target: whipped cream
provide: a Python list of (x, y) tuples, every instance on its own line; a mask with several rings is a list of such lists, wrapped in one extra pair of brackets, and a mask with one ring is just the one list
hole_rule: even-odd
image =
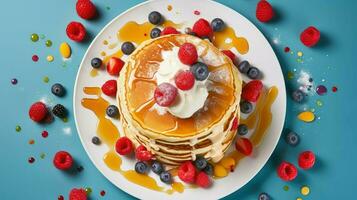
[[(178, 93), (175, 103), (169, 107), (164, 108), (173, 115), (180, 118), (188, 118), (192, 116), (195, 112), (202, 108), (208, 95), (207, 82), (207, 78), (206, 80), (200, 81), (195, 80), (194, 86), (189, 90), (185, 91), (178, 89)], [(158, 85), (165, 82), (175, 85), (175, 76), (177, 72), (181, 71), (189, 70), (191, 66), (183, 64), (179, 59), (178, 56), (179, 47), (175, 47), (170, 51), (162, 51), (162, 57), (163, 61), (159, 65), (159, 69), (155, 75)], [(160, 113), (162, 113), (162, 109), (160, 109)]]

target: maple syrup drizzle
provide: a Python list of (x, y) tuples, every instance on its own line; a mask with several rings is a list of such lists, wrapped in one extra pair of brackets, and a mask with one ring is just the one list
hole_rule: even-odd
[(238, 37), (232, 27), (227, 26), (223, 31), (219, 32), (214, 32), (213, 41), (213, 43), (217, 48), (222, 49), (228, 50), (232, 48), (234, 48), (241, 54), (246, 54), (249, 50), (249, 44), (247, 40), (243, 37)]

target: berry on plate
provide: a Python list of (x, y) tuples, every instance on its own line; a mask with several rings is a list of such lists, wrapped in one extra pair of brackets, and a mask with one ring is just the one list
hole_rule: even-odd
[(154, 94), (154, 98), (156, 102), (159, 106), (167, 107), (171, 105), (175, 100), (178, 92), (176, 87), (169, 83), (162, 83), (156, 87)]
[(64, 118), (66, 117), (68, 113), (66, 108), (61, 104), (56, 104), (52, 109), (52, 113), (56, 116), (60, 118)]
[(178, 171), (178, 177), (183, 181), (187, 183), (193, 183), (195, 180), (196, 171), (195, 167), (192, 163), (191, 161), (187, 161), (183, 163), (182, 163), (179, 168)]
[(188, 70), (186, 71), (180, 71), (176, 74), (175, 79), (175, 83), (178, 89), (183, 90), (189, 90), (193, 87), (195, 82), (195, 78), (192, 72)]
[(74, 188), (70, 191), (69, 196), (69, 200), (87, 200), (87, 194), (85, 190), (86, 189), (80, 188), (81, 189)]
[(277, 173), (280, 178), (285, 181), (291, 181), (295, 179), (298, 173), (297, 168), (292, 164), (288, 162), (283, 161), (279, 166), (277, 170)]
[(253, 111), (253, 107), (252, 103), (243, 100), (243, 101), (240, 102), (240, 111), (245, 114), (248, 114), (252, 112)]
[(207, 163), (207, 165), (203, 170), (206, 174), (211, 176), (212, 174), (213, 176), (214, 169), (213, 165), (209, 163)]
[(162, 23), (163, 22), (163, 18), (161, 14), (158, 12), (156, 11), (151, 12), (148, 16), (148, 20), (151, 24), (156, 25), (158, 25)]
[(258, 68), (251, 66), (248, 71), (247, 74), (247, 75), (249, 78), (254, 80), (255, 79), (259, 79), (260, 77), (260, 70)]
[(99, 137), (95, 136), (91, 138), (93, 139), (91, 140), (93, 144), (98, 145), (102, 142), (101, 141)]
[(36, 122), (40, 122), (43, 121), (46, 117), (48, 113), (48, 111), (45, 104), (41, 102), (37, 102), (33, 104), (32, 104), (29, 110), (29, 116), (32, 120)]
[(206, 167), (208, 162), (207, 161), (204, 157), (200, 156), (197, 156), (195, 161), (194, 162), (195, 165), (198, 170), (202, 170)]
[(239, 120), (236, 116), (233, 120), (232, 124), (231, 131), (233, 131), (237, 130), (239, 122)]
[(165, 183), (170, 184), (172, 183), (172, 176), (170, 172), (166, 171), (165, 171), (161, 173), (160, 176), (160, 180)]
[(119, 116), (119, 112), (118, 107), (114, 105), (111, 105), (107, 107), (106, 112), (107, 115), (112, 118), (117, 118)]
[(51, 92), (55, 95), (59, 97), (63, 97), (65, 95), (66, 91), (64, 87), (59, 83), (55, 83), (57, 84), (52, 85), (51, 90)]
[(237, 133), (242, 136), (246, 135), (248, 132), (248, 126), (244, 124), (240, 124), (238, 127), (238, 129)]
[(104, 94), (108, 96), (115, 97), (117, 90), (117, 81), (115, 80), (109, 80), (107, 81), (102, 85), (101, 89)]
[(150, 37), (153, 39), (159, 37), (160, 37), (161, 33), (161, 30), (158, 28), (153, 28), (150, 33)]
[(243, 61), (239, 63), (238, 68), (239, 71), (244, 74), (248, 73), (248, 71), (250, 68), (251, 67), (249, 62), (247, 61)]
[(180, 34), (179, 30), (178, 32), (174, 27), (167, 26), (169, 27), (165, 27), (161, 32), (161, 36), (165, 35), (174, 34)]
[(143, 161), (147, 161), (151, 160), (153, 156), (151, 152), (147, 150), (145, 146), (141, 145), (137, 147), (135, 151), (135, 155), (138, 160)]
[(243, 154), (247, 156), (250, 156), (252, 154), (253, 150), (253, 146), (251, 142), (248, 138), (239, 137), (236, 141), (235, 146), (236, 150)]
[(125, 62), (120, 59), (121, 58), (111, 57), (109, 60), (108, 64), (107, 65), (107, 71), (109, 74), (114, 76), (118, 76), (125, 63)]
[(193, 65), (192, 66), (190, 69), (194, 75), (196, 80), (201, 81), (205, 80), (209, 75), (209, 71), (207, 65), (201, 62), (198, 62)]
[(213, 31), (218, 32), (222, 31), (225, 27), (225, 23), (222, 19), (218, 18), (216, 18), (211, 21), (211, 26), (213, 30)]
[(230, 50), (222, 50), (222, 54), (223, 53), (231, 59), (233, 63), (234, 63), (236, 59), (236, 55)]
[(195, 183), (199, 186), (203, 188), (207, 188), (211, 185), (211, 181), (209, 177), (205, 172), (201, 171), (202, 172), (199, 172), (196, 178)]
[(193, 44), (189, 43), (185, 43), (181, 45), (178, 52), (178, 56), (180, 60), (183, 64), (190, 65), (191, 65), (197, 62), (198, 56), (198, 54), (196, 48)]
[(121, 155), (126, 155), (130, 154), (133, 150), (133, 145), (130, 139), (124, 136), (125, 137), (120, 137), (117, 141), (115, 147), (116, 152)]
[(320, 32), (316, 27), (312, 26), (311, 26), (307, 28), (300, 34), (300, 39), (303, 44), (308, 47), (311, 47), (317, 44), (320, 39)]
[(79, 22), (78, 22), (72, 21), (74, 22), (70, 22), (67, 26), (66, 31), (67, 36), (72, 40), (77, 42), (81, 42), (84, 39), (86, 35), (86, 30), (84, 26)]
[(78, 15), (79, 16), (84, 19), (93, 19), (96, 15), (96, 8), (94, 4), (89, 0), (78, 0), (76, 4), (76, 11)]
[(62, 170), (67, 170), (71, 168), (73, 164), (73, 159), (71, 155), (68, 152), (64, 151), (60, 151), (56, 153), (53, 159), (53, 163), (56, 168)]
[(243, 87), (241, 97), (245, 100), (251, 102), (256, 102), (258, 99), (263, 88), (263, 85), (261, 81), (259, 80), (254, 80), (249, 82)]
[(135, 47), (133, 43), (129, 42), (124, 42), (121, 47), (122, 52), (126, 55), (130, 55), (135, 49)]
[(271, 20), (274, 16), (274, 12), (273, 8), (269, 2), (265, 0), (260, 0), (257, 5), (256, 10), (256, 18), (261, 22), (267, 22)]
[(192, 30), (198, 37), (211, 37), (213, 33), (212, 27), (211, 27), (210, 23), (206, 20), (202, 18), (199, 19), (199, 20), (194, 23)]
[(100, 68), (102, 65), (102, 60), (99, 58), (93, 58), (91, 61), (91, 66), (94, 68)]
[(148, 171), (148, 167), (146, 163), (142, 161), (138, 161), (135, 165), (135, 171), (140, 174), (146, 174)]
[(316, 158), (313, 152), (311, 151), (305, 151), (301, 153), (300, 152), (298, 159), (298, 163), (299, 167), (305, 170), (312, 168), (314, 166)]
[(164, 167), (163, 166), (160, 162), (156, 161), (153, 161), (152, 165), (151, 166), (152, 171), (157, 174), (159, 175), (164, 171)]

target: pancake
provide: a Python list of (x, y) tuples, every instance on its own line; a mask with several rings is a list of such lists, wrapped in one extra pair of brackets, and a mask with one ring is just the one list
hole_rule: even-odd
[[(212, 44), (208, 41), (189, 35), (179, 34), (165, 36), (143, 42), (130, 56), (120, 73), (118, 84), (118, 101), (122, 124), (125, 135), (131, 139), (136, 146), (142, 144), (154, 154), (157, 159), (166, 164), (171, 166), (175, 166), (185, 161), (194, 160), (199, 155), (215, 162), (219, 161), (234, 139), (236, 131), (231, 131), (234, 118), (239, 118), (240, 111), (239, 106), (242, 83), (240, 74), (230, 59), (222, 53)], [(157, 73), (163, 60), (163, 52), (176, 51), (182, 44), (188, 42), (194, 44), (198, 52), (199, 60), (207, 65), (210, 73), (205, 85), (208, 91), (208, 95), (204, 102), (203, 106), (196, 111), (192, 116), (185, 118), (181, 118), (174, 115), (156, 104), (154, 97), (154, 92), (158, 84)]]

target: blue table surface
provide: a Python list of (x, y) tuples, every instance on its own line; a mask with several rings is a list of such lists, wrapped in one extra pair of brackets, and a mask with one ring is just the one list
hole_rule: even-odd
[[(1, 136), (0, 145), (1, 158), (0, 171), (0, 199), (56, 199), (62, 193), (66, 198), (71, 188), (90, 186), (93, 190), (91, 199), (132, 199), (132, 197), (114, 186), (94, 167), (83, 148), (77, 135), (72, 110), (72, 93), (78, 66), (90, 42), (79, 44), (68, 40), (65, 33), (65, 28), (69, 21), (76, 20), (81, 21), (87, 28), (91, 36), (95, 36), (110, 20), (127, 9), (141, 2), (141, 0), (94, 0), (101, 14), (99, 19), (94, 21), (84, 21), (77, 16), (75, 10), (75, 1), (58, 1), (33, 0), (29, 1), (3, 1), (0, 16), (1, 27), (0, 36), (1, 62), (0, 85)], [(295, 199), (299, 197), (306, 199), (350, 199), (354, 197), (357, 176), (356, 169), (357, 160), (355, 144), (357, 137), (353, 127), (357, 121), (356, 115), (357, 111), (355, 104), (357, 100), (355, 85), (351, 82), (357, 77), (356, 67), (353, 62), (357, 31), (356, 23), (357, 19), (356, 11), (357, 1), (336, 1), (314, 0), (289, 1), (271, 0), (278, 17), (272, 22), (265, 24), (258, 22), (255, 16), (256, 0), (220, 0), (220, 2), (238, 11), (254, 23), (265, 35), (271, 43), (279, 59), (285, 76), (290, 71), (295, 74), (295, 78), (286, 81), (288, 95), (297, 85), (296, 78), (302, 70), (308, 72), (314, 80), (314, 85), (324, 84), (329, 89), (325, 96), (309, 95), (307, 102), (302, 105), (294, 103), (289, 96), (285, 127), (300, 133), (301, 143), (296, 147), (291, 147), (281, 139), (271, 158), (257, 176), (245, 186), (224, 199), (257, 199), (259, 192), (268, 192), (273, 199)], [(28, 117), (28, 109), (31, 103), (45, 98), (52, 103), (63, 103), (70, 111), (69, 121), (65, 123), (59, 120), (45, 126), (34, 124)], [(276, 167), (280, 161), (285, 160), (297, 164), (297, 156), (302, 150), (313, 150), (317, 156), (316, 166), (311, 170), (299, 172), (298, 178), (292, 182), (285, 183), (276, 176)], [(66, 150), (72, 153), (78, 164), (84, 167), (83, 172), (72, 174), (64, 173), (54, 168), (52, 162), (52, 156), (59, 150)], [(299, 33), (310, 24), (321, 29), (322, 38), (318, 46), (311, 48), (304, 47), (299, 40)], [(63, 67), (57, 47), (64, 41), (69, 41), (73, 52), (72, 60)], [(314, 110), (319, 119), (312, 123), (307, 124), (298, 120), (296, 115), (305, 108)], [(50, 94), (50, 86), (56, 82), (60, 82), (67, 88), (68, 94), (65, 98), (57, 98)], [(30, 37), (32, 33), (44, 34), (45, 38), (36, 43), (31, 42)], [(306, 198), (299, 193), (302, 185), (309, 185), (311, 192)], [(32, 54), (38, 54), (41, 59), (36, 64), (31, 60)], [(297, 51), (303, 52), (303, 63), (297, 62)], [(49, 48), (44, 45), (47, 38), (53, 40), (53, 46)], [(50, 54), (54, 55), (55, 60), (51, 63), (47, 62), (45, 57)], [(40, 136), (43, 129), (49, 131), (49, 137), (45, 139)], [(284, 46), (290, 47), (294, 54), (284, 53)], [(27, 161), (30, 156), (34, 156), (36, 160), (32, 165)], [(19, 82), (15, 86), (9, 81), (13, 78), (17, 78)], [(49, 83), (43, 83), (43, 76), (49, 76)], [(336, 93), (331, 92), (332, 85), (339, 87)], [(22, 127), (21, 133), (14, 130), (17, 124)], [(316, 106), (316, 100), (322, 100), (323, 106)], [(36, 144), (28, 145), (29, 139), (34, 139)], [(103, 198), (99, 194), (101, 190), (105, 190), (106, 194)], [(282, 190), (285, 185), (290, 186), (288, 191)], [(40, 159), (42, 152), (46, 157)]]

